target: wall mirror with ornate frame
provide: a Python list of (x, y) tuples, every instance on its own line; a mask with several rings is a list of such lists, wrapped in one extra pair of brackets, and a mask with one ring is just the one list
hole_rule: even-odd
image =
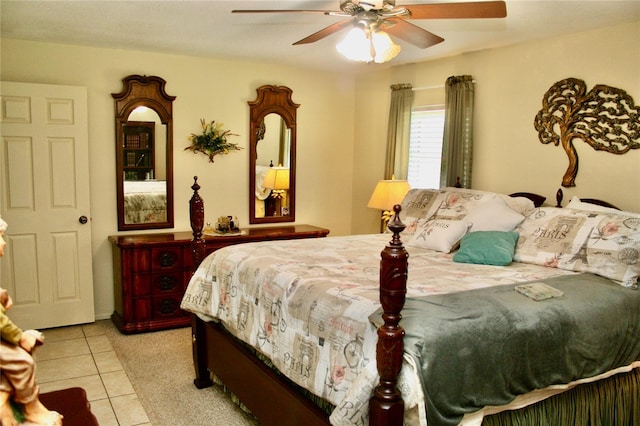
[(287, 222), (295, 222), (296, 130), (296, 112), (299, 105), (292, 101), (292, 89), (282, 86), (265, 85), (258, 88), (256, 100), (247, 102), (250, 106), (250, 174), (249, 201), (250, 209), (249, 220), (250, 224)]
[(155, 76), (131, 75), (123, 78), (123, 92), (111, 94), (115, 101), (116, 147), (116, 170), (118, 231), (163, 228), (170, 228), (174, 226), (172, 139), (173, 134), (172, 117), (172, 102), (176, 98), (165, 93), (165, 80)]

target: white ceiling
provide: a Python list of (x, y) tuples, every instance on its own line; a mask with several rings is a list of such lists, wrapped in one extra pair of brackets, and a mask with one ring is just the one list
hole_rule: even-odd
[[(272, 61), (346, 73), (399, 64), (440, 58), (461, 53), (508, 45), (640, 20), (640, 0), (625, 1), (619, 0), (555, 0), (545, 1), (523, 0), (507, 0), (507, 19), (452, 20), (410, 20), (415, 24), (444, 38), (444, 42), (431, 48), (421, 49), (396, 39), (403, 49), (389, 64), (357, 64), (340, 57), (334, 46), (346, 34), (345, 30), (312, 44), (293, 46), (292, 43), (345, 18), (306, 13), (284, 14), (231, 14), (231, 9), (310, 9), (339, 10), (339, 0), (323, 1), (262, 0), (254, 1), (163, 1), (153, 0), (119, 1), (115, 0), (87, 1), (70, 0), (64, 1), (0, 0), (1, 37), (77, 45), (159, 52), (173, 54)], [(396, 0), (397, 5), (431, 3), (423, 0)], [(640, 40), (631, 40), (636, 50)]]

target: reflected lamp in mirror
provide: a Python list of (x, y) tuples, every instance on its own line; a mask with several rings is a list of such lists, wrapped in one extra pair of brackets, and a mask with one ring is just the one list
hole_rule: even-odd
[(393, 208), (396, 204), (400, 204), (409, 190), (410, 188), (408, 181), (391, 179), (392, 180), (379, 180), (367, 205), (370, 208), (382, 210), (382, 229), (384, 230), (393, 213)]
[(275, 216), (288, 214), (287, 195), (290, 185), (290, 172), (289, 168), (281, 167), (273, 167), (268, 170), (262, 183), (262, 187), (271, 190), (269, 198), (272, 204), (273, 214)]
[[(295, 222), (296, 196), (296, 112), (299, 105), (292, 101), (292, 90), (286, 86), (263, 85), (257, 89), (257, 99), (248, 102), (250, 107), (249, 142), (249, 223), (254, 224), (288, 222)], [(272, 164), (288, 169), (288, 188), (285, 193), (279, 193), (286, 197), (284, 201), (280, 199), (281, 208), (276, 213), (275, 200), (271, 195), (274, 188), (266, 188), (262, 186), (269, 169), (273, 168)]]

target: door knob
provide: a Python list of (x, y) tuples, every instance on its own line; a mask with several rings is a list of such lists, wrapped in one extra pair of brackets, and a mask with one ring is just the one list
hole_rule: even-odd
[(84, 216), (80, 216), (78, 220), (80, 224), (86, 224), (88, 222), (88, 218), (87, 217), (83, 215)]

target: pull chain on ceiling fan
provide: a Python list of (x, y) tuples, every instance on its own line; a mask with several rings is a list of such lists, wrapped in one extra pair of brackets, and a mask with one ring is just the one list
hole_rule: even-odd
[[(380, 1), (370, 0), (340, 0), (340, 10), (306, 10), (302, 9), (232, 10), (232, 13), (321, 13), (325, 15), (349, 17), (348, 19), (332, 24), (304, 38), (293, 43), (293, 45), (309, 44), (320, 40), (349, 27), (353, 27), (358, 32), (356, 41), (344, 41), (337, 48), (344, 55), (349, 57), (345, 52), (352, 50), (356, 51), (353, 60), (384, 62), (393, 58), (400, 51), (400, 46), (394, 44), (386, 33), (423, 49), (433, 46), (443, 41), (443, 38), (407, 21), (409, 19), (463, 19), (486, 18), (504, 18), (507, 14), (505, 1), (489, 1), (417, 4), (406, 5), (396, 7), (395, 0), (384, 0)], [(378, 45), (381, 36), (385, 45)], [(349, 37), (356, 33), (352, 30)]]

